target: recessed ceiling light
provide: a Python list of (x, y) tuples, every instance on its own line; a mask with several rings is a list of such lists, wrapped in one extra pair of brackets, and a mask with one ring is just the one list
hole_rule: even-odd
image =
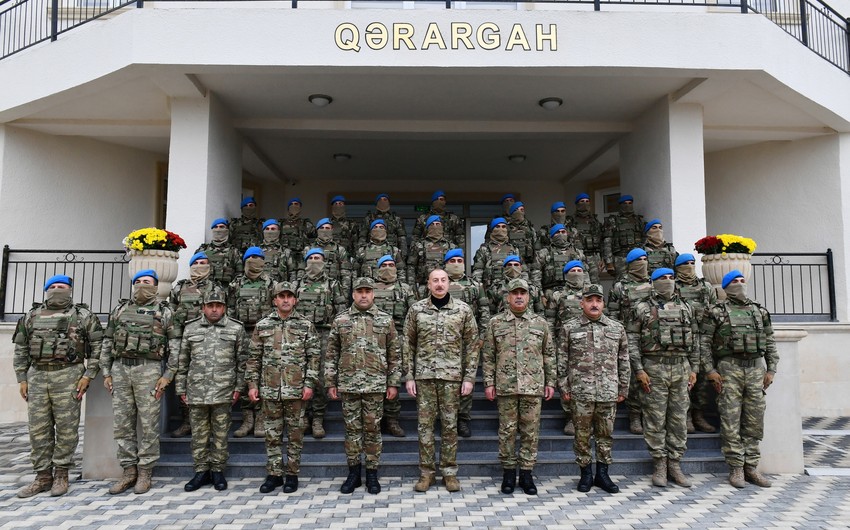
[(313, 94), (308, 97), (308, 101), (314, 105), (318, 107), (324, 107), (328, 105), (333, 101), (332, 97), (327, 95), (321, 94)]
[(538, 105), (547, 110), (553, 110), (559, 108), (563, 103), (563, 99), (556, 97), (547, 97), (539, 100)]
[(522, 154), (516, 154), (508, 156), (508, 159), (512, 162), (517, 163), (521, 163), (525, 161), (526, 160), (526, 156)]
[(336, 153), (333, 155), (333, 159), (338, 162), (341, 162), (348, 161), (353, 157), (349, 154), (345, 153)]

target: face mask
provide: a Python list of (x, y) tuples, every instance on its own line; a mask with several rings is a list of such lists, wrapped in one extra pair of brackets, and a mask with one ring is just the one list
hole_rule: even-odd
[(747, 285), (744, 283), (730, 283), (724, 290), (729, 298), (739, 302), (746, 302), (747, 298)]
[(583, 286), (584, 280), (584, 271), (573, 271), (566, 274), (566, 282), (568, 286), (574, 289), (577, 289)]
[(557, 212), (552, 213), (552, 220), (557, 224), (564, 224), (566, 219), (566, 212), (559, 212), (555, 211)]
[(190, 266), (190, 278), (192, 282), (196, 283), (205, 280), (209, 277), (211, 270), (211, 266), (209, 263), (203, 264), (197, 264), (197, 263)]
[(253, 280), (257, 278), (264, 270), (265, 260), (261, 258), (257, 257), (249, 257), (245, 262), (245, 274), (249, 279)]
[(137, 305), (144, 306), (151, 304), (156, 300), (158, 286), (147, 284), (134, 284), (132, 292), (133, 300)]
[(514, 279), (520, 277), (521, 273), (521, 267), (508, 266), (504, 268), (504, 274), (506, 278), (510, 279)]
[(300, 215), (301, 211), (301, 205), (294, 203), (288, 207), (288, 211), (291, 217), (296, 217)]
[(581, 214), (588, 213), (590, 210), (590, 203), (589, 203), (580, 202), (576, 204), (576, 212), (579, 213), (583, 213)]
[(647, 241), (652, 245), (657, 247), (662, 245), (664, 242), (663, 230), (661, 228), (651, 227), (647, 233)]
[(510, 215), (509, 211), (512, 206), (515, 202), (506, 201), (503, 205), (503, 209), (505, 216)]
[(696, 279), (695, 268), (695, 264), (682, 264), (676, 268), (676, 277), (686, 283), (693, 283)]
[(331, 205), (331, 213), (334, 218), (344, 218), (346, 214), (346, 208), (344, 204), (338, 205)]
[(630, 278), (635, 281), (646, 281), (648, 278), (647, 274), (648, 268), (648, 260), (635, 260), (627, 265), (627, 272)]
[(51, 289), (46, 292), (45, 297), (45, 303), (48, 309), (63, 309), (69, 307), (72, 302), (72, 289)]
[(445, 209), (446, 204), (446, 200), (441, 198), (436, 200), (432, 202), (432, 208), (434, 211), (442, 213)]
[(264, 243), (269, 244), (277, 243), (280, 238), (280, 230), (264, 230), (263, 235)]
[(216, 243), (223, 243), (228, 240), (229, 232), (228, 228), (212, 228), (212, 241)]
[(445, 265), (445, 269), (449, 277), (454, 280), (460, 279), (464, 275), (465, 271), (465, 265), (462, 263), (448, 263)]
[(427, 229), (427, 237), (432, 240), (436, 240), (443, 237), (443, 228), (442, 224), (432, 223)]
[(397, 268), (393, 267), (386, 267), (382, 268), (377, 268), (377, 277), (380, 282), (388, 284), (395, 283), (397, 280)]
[(333, 230), (318, 230), (317, 233), (317, 239), (323, 242), (327, 242), (332, 240), (333, 232)]
[(492, 229), (491, 235), (491, 239), (498, 243), (505, 243), (508, 239), (507, 227), (497, 227)]
[(520, 223), (524, 221), (525, 219), (525, 212), (517, 208), (511, 216), (512, 221)]
[(556, 233), (552, 238), (553, 245), (559, 248), (565, 248), (569, 242), (569, 238), (568, 234), (564, 233)]
[(624, 203), (620, 205), (620, 212), (627, 215), (633, 214), (634, 210), (634, 204), (628, 204)]
[(308, 260), (305, 266), (306, 275), (309, 279), (313, 280), (321, 277), (324, 272), (325, 262), (320, 260)]
[(664, 298), (668, 300), (672, 298), (675, 288), (675, 280), (671, 279), (659, 279), (652, 282), (652, 284), (654, 289)]
[(378, 203), (376, 203), (376, 210), (383, 213), (389, 211), (390, 207), (389, 202), (378, 201)]
[(381, 243), (385, 241), (387, 237), (387, 232), (385, 227), (379, 225), (374, 228), (370, 231), (370, 238), (376, 242)]
[(243, 217), (244, 216), (253, 219), (257, 217), (257, 210), (256, 206), (250, 207), (245, 206), (241, 209)]

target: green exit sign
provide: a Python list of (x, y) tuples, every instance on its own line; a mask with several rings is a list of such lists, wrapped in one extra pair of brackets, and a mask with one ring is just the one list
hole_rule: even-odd
[(415, 210), (420, 213), (427, 213), (431, 210), (431, 205), (429, 204), (416, 204), (415, 206)]

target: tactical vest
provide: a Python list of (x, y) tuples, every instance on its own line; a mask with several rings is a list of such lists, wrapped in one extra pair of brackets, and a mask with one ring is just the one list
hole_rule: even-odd
[(417, 277), (416, 279), (418, 283), (425, 283), (427, 280), (427, 275), (431, 270), (443, 268), (443, 259), (445, 254), (449, 249), (450, 244), (443, 240), (435, 242), (426, 239), (423, 240), (424, 256), (424, 262), (420, 262), (416, 273)]
[(346, 219), (332, 219), (332, 240), (338, 244), (346, 248), (351, 248), (353, 243), (352, 238), (351, 222)]
[(298, 224), (292, 224), (292, 221), (288, 221), (280, 223), (280, 230), (281, 234), (280, 239), (281, 246), (297, 252), (302, 250), (306, 243), (304, 234), (299, 220), (295, 221)]
[(378, 267), (377, 264), (377, 260), (385, 255), (393, 255), (393, 259), (395, 260), (392, 250), (392, 246), (386, 243), (379, 244), (369, 243), (364, 248), (362, 265), (368, 268), (368, 273), (366, 273), (362, 270), (359, 272), (363, 275), (373, 277)]
[(642, 243), (642, 231), (643, 227), (639, 226), (640, 220), (637, 215), (627, 216), (618, 214), (614, 216), (615, 222), (614, 228), (615, 232), (615, 236), (612, 242), (612, 252), (615, 254), (627, 252)]
[(674, 264), (673, 254), (670, 250), (669, 244), (665, 244), (664, 246), (658, 249), (654, 249), (644, 246), (644, 250), (647, 252), (648, 270), (651, 272), (663, 267), (672, 268)]
[(573, 216), (575, 226), (579, 232), (583, 251), (587, 254), (598, 254), (602, 251), (599, 245), (601, 228), (598, 223), (593, 223), (594, 217), (589, 217)]
[(329, 281), (323, 281), (321, 290), (317, 291), (312, 291), (304, 290), (300, 288), (297, 296), (298, 300), (298, 311), (314, 323), (317, 327), (322, 326), (326, 327), (330, 325), (333, 319), (333, 304), (332, 295), (329, 286)]
[(179, 326), (183, 326), (188, 321), (200, 316), (201, 312), (203, 294), (197, 286), (187, 282), (179, 292), (178, 297), (179, 297), (177, 307), (174, 308), (174, 316)]
[(288, 279), (281, 276), (280, 267), (280, 261), (283, 255), (283, 250), (281, 246), (277, 245), (260, 246), (265, 255), (265, 258), (263, 272), (267, 274), (273, 279), (281, 281)]
[(317, 247), (322, 248), (325, 258), (326, 263), (325, 268), (328, 277), (336, 280), (340, 280), (341, 271), (340, 256), (336, 249), (337, 248), (335, 244), (328, 244), (328, 248), (317, 243)]
[(246, 327), (254, 326), (262, 318), (268, 313), (271, 307), (271, 301), (269, 297), (269, 292), (264, 282), (260, 281), (253, 281), (239, 287), (237, 293), (237, 299), (235, 300), (236, 318), (242, 322)]
[(394, 288), (378, 287), (386, 284), (376, 283), (373, 290), (374, 296), (374, 303), (379, 309), (390, 314), (393, 318), (396, 327), (400, 328), (403, 324), (407, 309), (402, 289), (399, 283), (395, 284)]
[(691, 318), (686, 308), (682, 307), (667, 309), (659, 308), (653, 305), (651, 309), (652, 321), (650, 325), (650, 336), (642, 333), (641, 340), (641, 350), (646, 351), (662, 351), (687, 352), (693, 351), (693, 333), (691, 325)]
[(32, 329), (29, 344), (29, 353), (32, 360), (37, 363), (52, 362), (81, 363), (86, 355), (86, 346), (79, 333), (74, 333), (75, 337), (72, 339), (71, 329), (80, 326), (76, 308), (71, 307), (71, 311), (65, 311), (45, 316), (41, 311), (37, 311), (32, 320)]
[(742, 306), (733, 305), (724, 303), (727, 313), (729, 322), (729, 331), (723, 348), (716, 353), (716, 357), (723, 357), (727, 355), (741, 355), (748, 358), (762, 357), (767, 349), (767, 336), (758, 306), (752, 303)]
[(649, 299), (652, 291), (651, 283), (647, 282), (638, 284), (623, 284), (624, 295), (620, 303), (620, 312), (621, 320), (624, 324), (634, 317), (634, 310), (638, 303)]
[(518, 250), (523, 259), (530, 255), (533, 250), (533, 243), (530, 239), (528, 233), (524, 227), (517, 229), (509, 226), (508, 229), (509, 240)]
[(241, 218), (234, 220), (231, 224), (230, 241), (236, 248), (245, 249), (255, 243), (258, 233), (258, 229), (257, 220), (250, 219), (246, 220)]
[(452, 297), (459, 299), (473, 307), (473, 308), (477, 306), (477, 300), (473, 299), (474, 286), (470, 283), (462, 283), (451, 280), (449, 286), (448, 291)]
[[(402, 224), (399, 218), (390, 211), (383, 213), (375, 211), (368, 212), (364, 229), (368, 231), (372, 222), (378, 219), (382, 219), (384, 221), (387, 234), (386, 244), (387, 243), (392, 246), (399, 247), (400, 249), (397, 231), (397, 227)], [(374, 258), (376, 259), (382, 256), (383, 254)], [(367, 231), (367, 240), (369, 235)]]
[(226, 286), (233, 279), (235, 272), (230, 259), (230, 247), (217, 247), (211, 246), (204, 250), (210, 262), (211, 268), (210, 279)]
[(569, 319), (582, 315), (582, 310), (580, 305), (581, 297), (580, 293), (577, 295), (566, 295), (564, 292), (559, 300), (559, 304), (560, 318), (562, 323), (566, 323)]
[(127, 309), (121, 312), (116, 323), (116, 327), (113, 337), (113, 348), (119, 357), (134, 357), (158, 360), (163, 358), (164, 350), (167, 340), (162, 324), (162, 303), (154, 313), (138, 313), (133, 309)]
[(494, 278), (499, 278), (503, 273), (504, 264), (503, 263), (505, 258), (512, 253), (511, 249), (506, 245), (500, 245), (497, 250), (493, 250), (489, 243), (487, 248), (490, 250), (490, 257), (486, 266), (484, 278), (487, 283), (492, 282)]
[(564, 279), (563, 268), (567, 263), (577, 258), (576, 254), (571, 252), (567, 253), (560, 252), (560, 250), (553, 247), (547, 252), (548, 256), (547, 263), (544, 269), (543, 276), (542, 285), (544, 289), (549, 289), (561, 287), (565, 284), (566, 280)]
[(681, 283), (677, 282), (677, 286), (679, 290), (680, 297), (691, 305), (694, 310), (696, 316), (701, 320), (700, 316), (705, 312), (710, 300), (707, 288), (701, 281), (694, 285)]

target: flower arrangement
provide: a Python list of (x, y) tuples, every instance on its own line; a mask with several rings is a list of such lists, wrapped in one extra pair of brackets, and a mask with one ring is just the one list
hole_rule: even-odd
[(150, 227), (132, 231), (128, 236), (123, 239), (122, 243), (127, 250), (135, 250), (139, 251), (152, 249), (174, 251), (178, 251), (183, 248), (186, 248), (186, 243), (180, 236), (172, 232), (154, 227)]
[(708, 236), (698, 240), (695, 244), (695, 250), (702, 254), (714, 254), (741, 253), (752, 254), (755, 250), (757, 246), (756, 242), (752, 239), (732, 234), (722, 234), (715, 236)]

